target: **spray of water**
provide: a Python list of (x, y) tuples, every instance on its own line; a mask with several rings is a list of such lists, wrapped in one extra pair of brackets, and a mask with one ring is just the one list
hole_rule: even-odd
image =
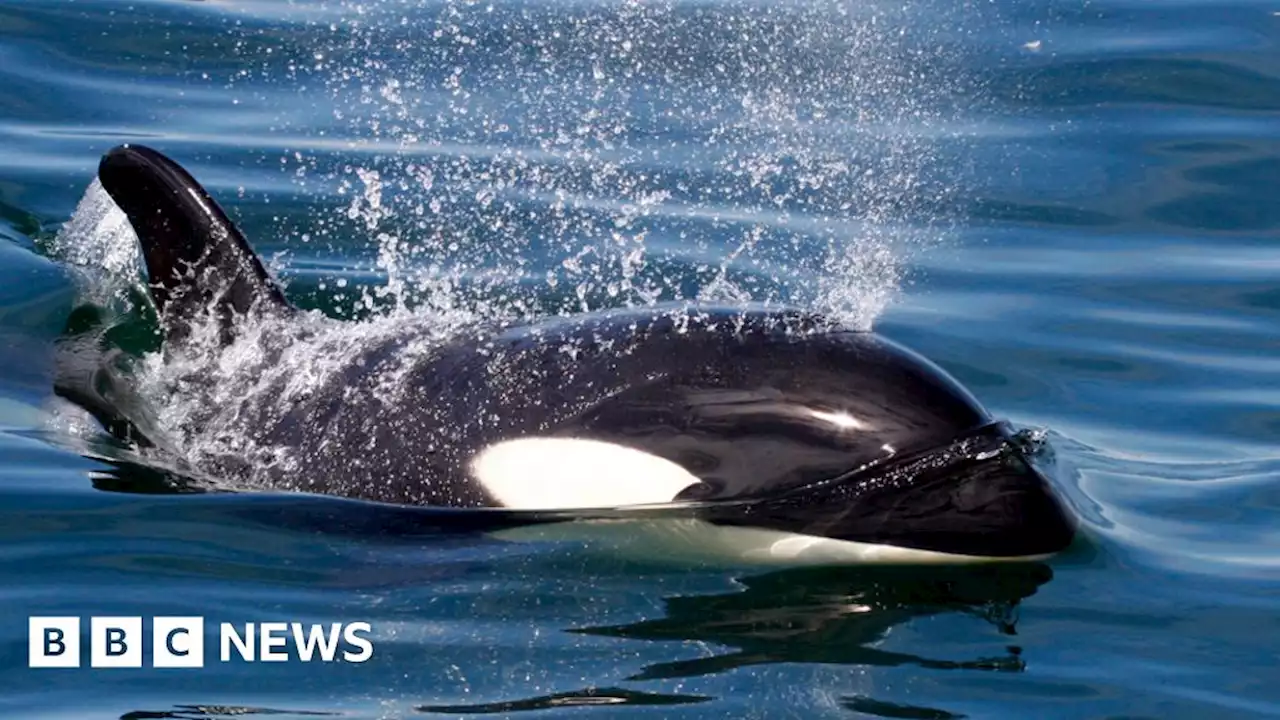
[(95, 177), (73, 214), (46, 248), (49, 253), (77, 272), (81, 281), (81, 293), (84, 301), (120, 312), (127, 311), (131, 306), (130, 290), (136, 287), (142, 276), (142, 265), (135, 234), (125, 215), (114, 204)]
[[(294, 22), (290, 32), (246, 30), (242, 46), (256, 58), (229, 82), (233, 87), (297, 87), (308, 96), (308, 113), (281, 112), (277, 126), (323, 137), (324, 152), (296, 150), (284, 158), (304, 187), (332, 187), (350, 199), (345, 225), (308, 235), (307, 241), (346, 245), (355, 231), (376, 247), (388, 297), (413, 302), (396, 273), (426, 260), (462, 279), (508, 271), (486, 294), (502, 294), (517, 313), (542, 314), (693, 298), (795, 303), (813, 306), (866, 329), (895, 296), (912, 250), (939, 238), (934, 219), (949, 190), (931, 175), (937, 134), (976, 91), (950, 59), (947, 38), (968, 8), (823, 0), (764, 4), (743, 0), (708, 3), (640, 2), (517, 4), (452, 1), (429, 5), (402, 0), (374, 3), (335, 0), (306, 6), (315, 14)], [(330, 151), (339, 138), (350, 154), (337, 163)], [(278, 45), (272, 59), (258, 60), (263, 44)], [(331, 116), (317, 131), (317, 112)]]
[[(288, 466), (287, 452), (259, 441), (246, 419), (279, 416), (298, 399), (336, 381), (353, 349), (385, 343), (411, 326), (419, 339), (398, 349), (404, 359), (385, 370), (380, 385), (394, 393), (398, 369), (473, 323), (678, 301), (789, 303), (816, 308), (854, 327), (869, 329), (899, 289), (911, 251), (939, 237), (931, 217), (948, 192), (932, 178), (933, 138), (969, 88), (949, 67), (944, 32), (949, 20), (926, 7), (835, 2), (588, 3), (509, 4), (449, 0), (429, 5), (403, 0), (369, 3), (335, 1), (292, 5), (289, 15), (236, 24), (244, 65), (224, 81), (232, 90), (259, 93), (281, 107), (273, 130), (311, 139), (279, 159), (302, 191), (340, 199), (336, 213), (283, 236), (302, 252), (323, 251), (369, 265), (381, 282), (355, 288), (344, 278), (330, 279), (358, 322), (339, 323), (312, 312), (284, 328), (271, 319), (243, 330), (232, 347), (221, 347), (211, 326), (179, 353), (148, 356), (141, 365), (138, 384), (179, 451), (188, 458), (236, 455), (252, 467)], [(139, 261), (128, 223), (95, 183), (56, 242), (62, 257), (99, 270), (92, 301), (121, 305), (139, 280)], [(294, 89), (306, 102), (279, 102)]]

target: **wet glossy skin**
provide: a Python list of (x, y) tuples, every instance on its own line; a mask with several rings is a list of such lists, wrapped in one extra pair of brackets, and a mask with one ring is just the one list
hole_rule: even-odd
[[(498, 389), (512, 420), (475, 428), (454, 440), (466, 448), (456, 458), (460, 468), (470, 459), (470, 451), (538, 428), (537, 436), (588, 438), (634, 447), (681, 465), (704, 482), (681, 495), (685, 499), (707, 500), (751, 497), (833, 478), (865, 464), (946, 444), (960, 433), (990, 421), (973, 398), (929, 362), (875, 335), (826, 329), (821, 319), (801, 314), (705, 310), (687, 319), (680, 310), (649, 310), (592, 316), (511, 331), (499, 337), (491, 358), (469, 358), (475, 347), (464, 342), (415, 375), (415, 382), (466, 401), (452, 407), (473, 408)], [(463, 415), (455, 415), (448, 425), (467, 425)]]
[[(400, 377), (402, 395), (395, 403), (380, 402), (360, 379), (390, 372), (411, 334), (353, 356), (341, 381), (294, 406), (286, 417), (262, 428), (262, 440), (294, 446), (308, 461), (308, 486), (315, 491), (393, 502), (454, 506), (496, 506), (479, 484), (437, 480), (467, 476), (476, 453), (502, 441), (529, 436), (591, 439), (632, 447), (678, 464), (703, 481), (678, 499), (721, 500), (763, 496), (840, 476), (866, 464), (942, 446), (991, 420), (967, 393), (932, 364), (874, 334), (826, 330), (820, 319), (800, 314), (707, 310), (689, 318), (681, 311), (652, 310), (596, 315), (502, 331), (482, 331), (441, 348)], [(353, 472), (350, 458), (357, 458), (360, 472)]]
[[(825, 330), (820, 320), (800, 314), (708, 312), (690, 323), (646, 312), (643, 316), (624, 313), (562, 322), (559, 327), (515, 330), (493, 349), (499, 363), (468, 361), (475, 347), (460, 345), (416, 375), (425, 394), (450, 397), (452, 439), (438, 459), (440, 473), (463, 474), (473, 453), (492, 443), (527, 434), (595, 439), (634, 447), (680, 464), (703, 481), (677, 498), (708, 502), (697, 515), (713, 522), (973, 555), (1014, 556), (1054, 553), (1070, 542), (1071, 524), (1045, 479), (1007, 442), (1008, 429), (992, 420), (969, 394), (932, 363), (875, 334)], [(503, 421), (482, 426), (466, 423), (465, 412), (485, 404), (505, 384)], [(560, 350), (568, 344), (580, 349), (572, 356)]]
[[(927, 360), (875, 334), (844, 331), (805, 313), (676, 308), (593, 315), (505, 329), (478, 329), (405, 364), (404, 349), (418, 338), (412, 329), (384, 344), (351, 351), (345, 370), (282, 414), (246, 404), (243, 416), (257, 441), (290, 448), (300, 470), (265, 470), (277, 487), (413, 506), (492, 508), (498, 503), (471, 474), (471, 460), (493, 444), (525, 436), (592, 439), (638, 449), (677, 464), (702, 481), (672, 499), (698, 503), (684, 510), (710, 522), (963, 554), (1006, 557), (1051, 554), (1070, 543), (1072, 524), (1046, 481), (1006, 443), (1007, 434), (960, 385)], [(182, 342), (188, 311), (224, 296), (224, 333), (234, 335), (237, 314), (292, 312), (237, 230), (186, 172), (154, 151), (130, 147), (107, 154), (100, 173), (104, 185), (137, 229), (171, 343)], [(568, 517), (563, 513), (493, 511), (451, 516), (446, 522), (497, 526)], [(230, 476), (250, 471), (230, 456), (208, 470)], [(375, 387), (394, 370), (397, 394), (390, 400)]]

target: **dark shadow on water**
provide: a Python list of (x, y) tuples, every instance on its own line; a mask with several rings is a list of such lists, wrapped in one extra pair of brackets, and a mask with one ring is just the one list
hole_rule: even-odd
[(664, 706), (690, 704), (706, 702), (713, 699), (705, 696), (649, 693), (610, 687), (606, 688), (591, 688), (518, 700), (470, 705), (423, 705), (415, 708), (418, 712), (444, 714), (486, 714), (544, 710), (565, 707), (631, 705), (654, 706)]
[(815, 663), (860, 666), (914, 666), (931, 669), (957, 669), (1019, 672), (1025, 667), (1020, 648), (1011, 644), (1001, 656), (960, 659), (931, 658), (873, 647), (892, 627), (916, 619), (949, 612), (963, 613), (990, 622), (1004, 635), (1015, 636), (1017, 604), (1052, 578), (1052, 571), (1042, 563), (1002, 567), (909, 569), (831, 568), (781, 571), (742, 579), (743, 591), (709, 596), (677, 596), (664, 599), (666, 617), (629, 624), (572, 629), (575, 633), (650, 641), (699, 641), (731, 648), (714, 656), (652, 664), (630, 679), (636, 681), (710, 675), (748, 666), (776, 663)]
[(968, 716), (936, 709), (878, 701), (864, 696), (851, 696), (841, 700), (842, 706), (856, 713), (878, 717), (891, 718), (898, 718), (908, 720), (959, 720)]
[(95, 458), (110, 465), (111, 469), (94, 473), (89, 477), (94, 489), (106, 492), (148, 495), (198, 494), (210, 491), (194, 480), (174, 472), (122, 460)]
[(173, 709), (165, 711), (148, 711), (142, 710), (129, 712), (120, 716), (120, 720), (147, 720), (160, 719), (183, 720), (226, 720), (233, 718), (252, 716), (326, 717), (334, 717), (340, 713), (312, 711), (286, 710), (233, 706), (177, 705)]

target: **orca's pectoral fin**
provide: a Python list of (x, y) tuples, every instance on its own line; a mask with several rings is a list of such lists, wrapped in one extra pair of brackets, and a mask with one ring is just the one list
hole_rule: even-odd
[(136, 145), (124, 145), (108, 151), (99, 164), (99, 179), (104, 189), (127, 216), (139, 240), (149, 276), (151, 294), (170, 341), (185, 338), (196, 318), (210, 312), (217, 318), (224, 343), (232, 338), (236, 317), (258, 312), (287, 311), (290, 307), (281, 290), (253, 252), (244, 237), (205, 190), (178, 163), (151, 149)]

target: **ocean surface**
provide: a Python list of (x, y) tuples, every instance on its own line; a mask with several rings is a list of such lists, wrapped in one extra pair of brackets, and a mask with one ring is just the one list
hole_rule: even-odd
[[(1280, 716), (1280, 2), (1188, 0), (815, 2), (574, 0), (568, 1), (0, 0), (0, 714), (14, 718), (444, 717), (941, 718), (1247, 718)], [(352, 341), (408, 318), (442, 327), (476, 316), (528, 317), (683, 300), (790, 304), (820, 310), (910, 345), (954, 374), (994, 413), (1046, 438), (1039, 460), (1081, 521), (1079, 542), (1043, 566), (963, 571), (839, 569), (770, 572), (679, 567), (603, 555), (573, 544), (361, 535), (325, 525), (273, 522), (302, 507), (317, 517), (363, 511), (349, 502), (276, 493), (188, 494), (52, 393), (60, 340), (89, 326), (115, 325), (118, 344), (141, 358), (155, 348), (131, 239), (93, 184), (100, 155), (121, 141), (148, 144), (184, 163), (237, 221), (298, 304), (351, 322)], [(88, 668), (89, 616), (204, 616), (210, 657), (203, 669)], [(374, 654), (364, 662), (217, 662), (219, 622), (370, 623)], [(28, 668), (28, 616), (82, 616), (85, 666), (75, 669)], [(139, 381), (187, 451), (237, 440), (190, 430), (194, 409), (145, 372)], [(247, 371), (230, 359), (205, 368), (214, 381), (238, 388)]]

